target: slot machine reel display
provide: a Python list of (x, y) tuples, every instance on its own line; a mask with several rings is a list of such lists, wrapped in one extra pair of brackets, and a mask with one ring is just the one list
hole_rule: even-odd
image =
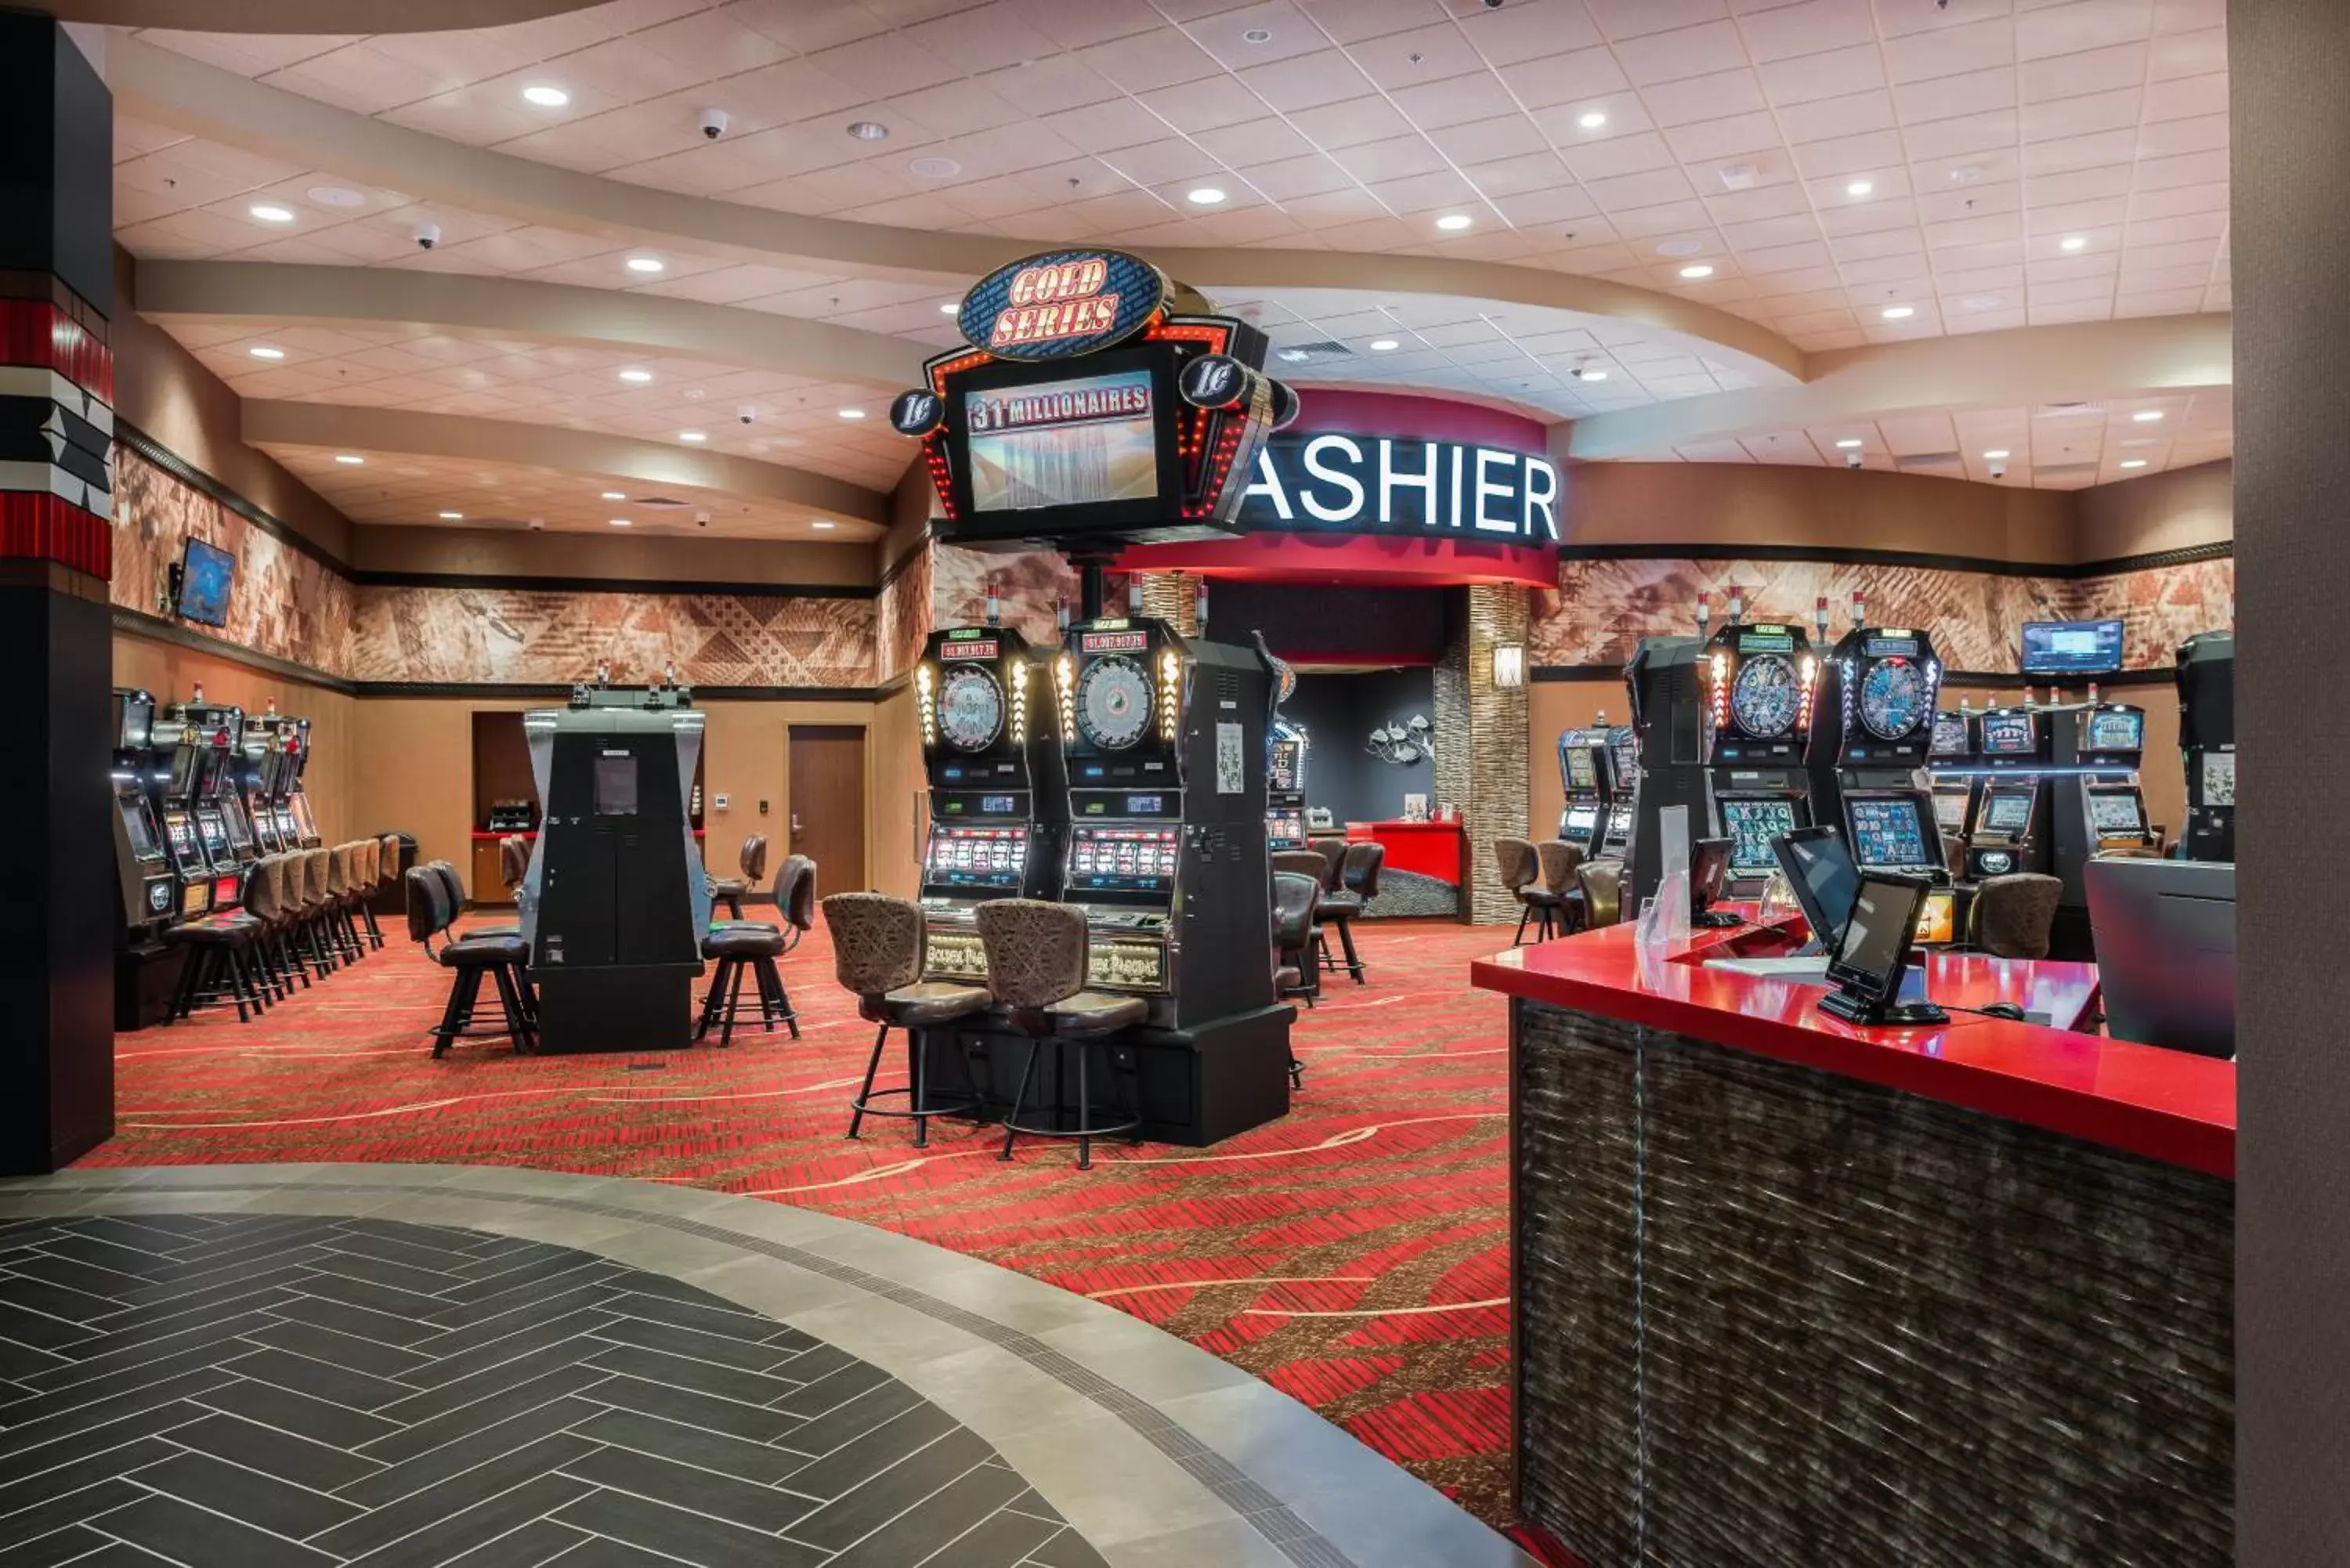
[(1778, 867), (1772, 841), (1812, 823), (1811, 782), (1804, 767), (1814, 714), (1821, 664), (1803, 627), (1790, 622), (1740, 623), (1734, 607), (1731, 620), (1705, 645), (1703, 662), (1710, 744), (1708, 783), (1717, 833), (1733, 843), (1726, 890), (1733, 897), (1753, 897)]
[(1558, 753), (1564, 799), (1558, 838), (1582, 850), (1586, 858), (1597, 858), (1607, 825), (1607, 792), (1603, 775), (1608, 762), (1607, 730), (1603, 727), (1586, 730), (1567, 730), (1559, 736)]
[(920, 897), (930, 929), (927, 973), (936, 979), (983, 980), (987, 967), (974, 920), (978, 904), (992, 898), (1055, 898), (1067, 804), (1060, 749), (1051, 723), (1050, 650), (1033, 650), (1016, 631), (998, 627), (951, 628), (931, 634), (913, 677), (929, 792), (930, 822)]
[(161, 1021), (177, 972), (176, 955), (161, 941), (161, 933), (178, 918), (182, 887), (147, 790), (154, 700), (144, 691), (116, 689), (112, 691), (113, 746), (110, 765), (118, 877), (115, 1028), (131, 1031)]
[(1809, 745), (1813, 807), (1820, 816), (1840, 826), (1854, 859), (1863, 871), (1891, 871), (1925, 879), (1930, 886), (1921, 908), (1918, 941), (1947, 943), (1956, 937), (1956, 908), (1933, 794), (1918, 783), (1934, 747), (1942, 669), (1929, 635), (1922, 629), (1867, 626), (1863, 605), (1855, 597), (1853, 628), (1835, 647), (1823, 666)]
[(1628, 862), (1632, 855), (1640, 774), (1636, 731), (1630, 725), (1607, 728), (1603, 773), (1607, 805), (1599, 852), (1602, 857)]
[(220, 804), (220, 794), (228, 784), (228, 753), (244, 727), (241, 709), (204, 704), (200, 695), (191, 702), (170, 704), (158, 712), (151, 729), (148, 785), (179, 886), (178, 912), (183, 919), (235, 907), (240, 901), (240, 866)]
[(1972, 821), (1976, 784), (1977, 757), (1973, 715), (1963, 707), (1958, 711), (1943, 711), (1936, 715), (1929, 749), (1927, 767), (1939, 833), (1964, 839)]

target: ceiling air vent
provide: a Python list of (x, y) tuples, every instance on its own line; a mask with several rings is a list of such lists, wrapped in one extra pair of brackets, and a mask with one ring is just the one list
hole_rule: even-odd
[(2077, 478), (2094, 480), (2100, 472), (2098, 463), (2092, 462), (2033, 466), (2033, 472), (2035, 482), (2046, 481), (2056, 482)]
[(1354, 358), (1353, 352), (1346, 344), (1334, 340), (1322, 340), (1284, 346), (1275, 350), (1274, 356), (1279, 361), (1292, 365), (1324, 363)]
[(2102, 416), (2106, 409), (2102, 402), (2092, 400), (2072, 400), (2045, 403), (2037, 406), (2034, 410), (2034, 418), (2064, 418)]
[(1963, 466), (1963, 459), (1960, 453), (1955, 451), (1947, 452), (1898, 455), (1895, 460), (1896, 469), (1903, 471), (1937, 471)]
[(629, 504), (637, 509), (651, 511), (681, 510), (690, 504), (687, 501), (660, 496), (631, 498)]

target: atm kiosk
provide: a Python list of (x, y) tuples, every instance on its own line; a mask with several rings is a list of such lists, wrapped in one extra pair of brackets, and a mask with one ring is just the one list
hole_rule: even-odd
[(1965, 855), (1965, 876), (1968, 880), (2021, 872), (2047, 873), (2051, 862), (2048, 814), (2045, 805), (2048, 769), (2053, 765), (2053, 729), (2050, 711), (2028, 705), (1986, 709), (1978, 718), (1976, 731), (1981, 787)]
[(684, 688), (662, 687), (633, 691), (580, 686), (566, 709), (528, 711), (523, 720), (542, 816), (520, 898), (521, 928), (538, 998), (538, 1049), (550, 1052), (639, 1051), (686, 1047), (693, 1021), (691, 982), (703, 971), (699, 942), (709, 923), (711, 898), (688, 811), (705, 719)]
[(2233, 633), (2210, 631), (2189, 638), (2177, 651), (2175, 674), (2180, 706), (2180, 742), (2186, 777), (2186, 813), (2181, 833), (2186, 858), (2231, 863), (2235, 858), (2233, 824), (2236, 795), (2236, 747), (2232, 709)]
[(1600, 857), (1625, 862), (1630, 861), (1637, 817), (1640, 774), (1637, 733), (1631, 726), (1616, 726), (1607, 729), (1607, 743), (1602, 761), (1607, 805), (1600, 848)]
[(983, 979), (986, 967), (974, 918), (979, 902), (996, 898), (1055, 898), (1068, 805), (1060, 750), (1050, 719), (1050, 650), (1032, 650), (1016, 631), (990, 625), (933, 631), (913, 674), (929, 791), (930, 824), (920, 896), (929, 930), (927, 974), (932, 979)]
[(1943, 836), (1965, 840), (1972, 819), (1979, 766), (1973, 716), (1962, 704), (1960, 711), (1943, 711), (1936, 714), (1926, 763), (1938, 832)]
[(1558, 839), (1581, 850), (1586, 859), (1598, 857), (1606, 832), (1609, 803), (1607, 732), (1601, 714), (1599, 728), (1565, 730), (1558, 739), (1558, 757), (1564, 800)]
[(1887, 870), (1923, 877), (1934, 885), (1922, 906), (1917, 940), (1921, 945), (1947, 944), (1956, 940), (1957, 921), (1948, 862), (1942, 852), (1933, 794), (1918, 782), (1932, 746), (1942, 669), (1929, 634), (1921, 629), (1866, 626), (1861, 599), (1855, 596), (1853, 628), (1834, 647), (1822, 669), (1808, 753), (1813, 805), (1819, 817), (1839, 826), (1854, 860), (1863, 871)]
[(113, 746), (109, 775), (114, 795), (114, 831), (118, 875), (115, 1028), (128, 1031), (161, 1022), (177, 973), (172, 953), (161, 941), (161, 933), (179, 916), (180, 885), (149, 794), (147, 777), (154, 701), (145, 691), (115, 689), (112, 693)]
[(1730, 622), (1705, 644), (1706, 726), (1709, 736), (1707, 783), (1714, 835), (1732, 841), (1725, 893), (1735, 898), (1755, 897), (1778, 867), (1773, 841), (1814, 821), (1806, 760), (1820, 667), (1804, 628), (1790, 621), (1742, 623), (1742, 601), (1733, 597)]
[(179, 906), (182, 919), (234, 907), (241, 902), (241, 862), (232, 843), (220, 795), (227, 782), (229, 754), (244, 723), (241, 709), (204, 704), (200, 692), (192, 702), (170, 704), (158, 712), (151, 730), (151, 756), (162, 764), (151, 772), (151, 788), (180, 888)]
[(1706, 645), (1700, 637), (1660, 636), (1643, 639), (1626, 667), (1635, 732), (1638, 778), (1629, 854), (1630, 885), (1622, 897), (1627, 918), (1655, 893), (1662, 878), (1662, 846), (1658, 825), (1663, 812), (1675, 807), (1686, 808), (1691, 844), (1709, 834), (1711, 807), (1705, 763), (1704, 698), (1699, 673)]

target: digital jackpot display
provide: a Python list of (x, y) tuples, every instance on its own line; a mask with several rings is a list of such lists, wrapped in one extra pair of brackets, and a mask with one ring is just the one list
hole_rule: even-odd
[(1152, 372), (1140, 369), (968, 393), (963, 397), (973, 510), (987, 513), (1149, 499), (1159, 493), (1159, 453)]

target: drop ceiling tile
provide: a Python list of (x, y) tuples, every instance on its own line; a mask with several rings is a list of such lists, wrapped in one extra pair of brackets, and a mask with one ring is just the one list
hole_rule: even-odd
[(1891, 130), (1897, 123), (1891, 94), (1880, 89), (1781, 106), (1778, 116), (1790, 142), (1809, 143)]
[(1425, 137), (1416, 132), (1334, 151), (1331, 157), (1354, 178), (1368, 183), (1383, 180), (1399, 179), (1448, 169), (1446, 160)]
[(2222, 182), (2133, 192), (2127, 199), (2130, 214), (2135, 219), (2149, 219), (2190, 213), (2228, 213), (2229, 186)]
[[(1669, 31), (1646, 33), (1633, 37), (1616, 36), (1612, 47), (1626, 75), (1638, 86), (1746, 67), (1752, 64), (1736, 25), (1726, 19)], [(1669, 0), (1660, 4), (1653, 0), (1641, 8), (1653, 15), (1669, 8)]]
[[(1711, 215), (1701, 203), (1690, 200), (1660, 202), (1643, 206), (1620, 210), (1613, 213), (1613, 225), (1623, 240), (1642, 242), (1651, 246), (1666, 235), (1705, 228)], [(1645, 177), (1630, 176), (1635, 180)]]
[(1548, 145), (1529, 117), (1514, 112), (1488, 119), (1429, 130), (1428, 138), (1440, 152), (1457, 165), (1466, 167), (1530, 155), (1547, 155)]
[(2137, 156), (2138, 132), (2134, 127), (2090, 135), (2053, 139), (2028, 143), (2024, 149), (2024, 171), (2027, 177), (2130, 163)]
[(2160, 190), (2178, 186), (2207, 184), (2228, 178), (2228, 152), (2222, 149), (2168, 157), (2142, 159), (2136, 166), (2132, 189), (2139, 191)]
[(1071, 147), (1099, 154), (1168, 140), (1170, 128), (1134, 98), (1120, 97), (1105, 102), (1040, 117), (1039, 122)]
[(1268, 163), (1243, 165), (1241, 171), (1245, 179), (1270, 200), (1285, 202), (1356, 187), (1355, 180), (1331, 158), (1316, 152), (1307, 156), (1282, 159)]
[(1222, 75), (1139, 94), (1141, 103), (1162, 120), (1185, 133), (1196, 133), (1235, 125), (1265, 122), (1266, 104), (1232, 76)]
[(1215, 58), (1181, 34), (1164, 28), (1078, 49), (1076, 57), (1086, 67), (1130, 93), (1139, 93), (1213, 76), (1222, 69)]
[(1651, 84), (1638, 89), (1638, 95), (1655, 125), (1671, 127), (1761, 110), (1768, 107), (1759, 79), (1752, 69), (1742, 67)]
[(1607, 109), (1609, 95), (1629, 93), (1630, 84), (1611, 50), (1600, 47), (1522, 62), (1501, 62), (1496, 73), (1513, 97), (1531, 110), (1573, 105), (1578, 112), (1586, 108)]
[(2111, 43), (2116, 38), (2144, 38), (2152, 32), (2154, 0), (2075, 0), (2026, 10), (2016, 18), (2016, 43), (2019, 58), (2026, 60), (2080, 54)]
[[(1343, 50), (1326, 48), (1266, 64), (1251, 66), (1236, 73), (1243, 83), (1274, 109), (1287, 113), (1354, 99), (1373, 91), (1373, 86)], [(1492, 112), (1490, 83), (1486, 83), (1481, 112)]]
[[(2002, 17), (1887, 37), (1883, 47), (1889, 80), (1900, 84), (2011, 66), (2015, 62), (2015, 26), (2010, 19)], [(1879, 6), (1880, 24), (1886, 8)]]
[(1051, 57), (986, 73), (975, 78), (979, 85), (1036, 115), (1097, 102), (1117, 95), (1121, 88), (1074, 56)]
[(1586, 0), (1586, 8), (1608, 40), (1622, 40), (1648, 36), (1725, 17), (1729, 15), (1724, 0)]
[(1709, 192), (1703, 198), (1710, 210), (1720, 222), (1745, 221), (1811, 212), (1811, 204), (1803, 187), (1784, 179), (1762, 183), (1748, 190)]
[[(1381, 88), (1393, 90), (1472, 73), (1490, 82), (1484, 61), (1461, 29), (1447, 21), (1349, 43), (1346, 51), (1361, 71)], [(1530, 57), (1522, 54), (1511, 57)]]
[(1886, 130), (1804, 144), (1794, 149), (1795, 170), (1805, 178), (1815, 179), (1862, 173), (1903, 160), (1902, 135)]
[(1517, 195), (1494, 198), (1494, 203), (1509, 223), (1521, 228), (1572, 223), (1587, 217), (1597, 210), (1590, 199), (1581, 189), (1572, 185), (1563, 185)]
[(1397, 109), (1381, 98), (1366, 98), (1303, 110), (1289, 117), (1293, 126), (1325, 151), (1336, 151), (1371, 142), (1412, 134), (1414, 128)]
[(1703, 120), (1666, 130), (1662, 134), (1676, 158), (1685, 165), (1712, 163), (1738, 160), (1742, 155), (1783, 149), (1783, 140), (1776, 119), (1770, 112), (1756, 112)]
[(2142, 128), (2139, 138), (2138, 155), (2146, 159), (2223, 150), (2230, 144), (2229, 117), (2223, 113), (2151, 123)]
[(1416, 125), (1424, 129), (1434, 129), (1486, 119), (1502, 111), (1517, 112), (1517, 107), (1503, 94), (1495, 90), (1492, 77), (1480, 75), (1410, 86), (1391, 91), (1388, 99)]

